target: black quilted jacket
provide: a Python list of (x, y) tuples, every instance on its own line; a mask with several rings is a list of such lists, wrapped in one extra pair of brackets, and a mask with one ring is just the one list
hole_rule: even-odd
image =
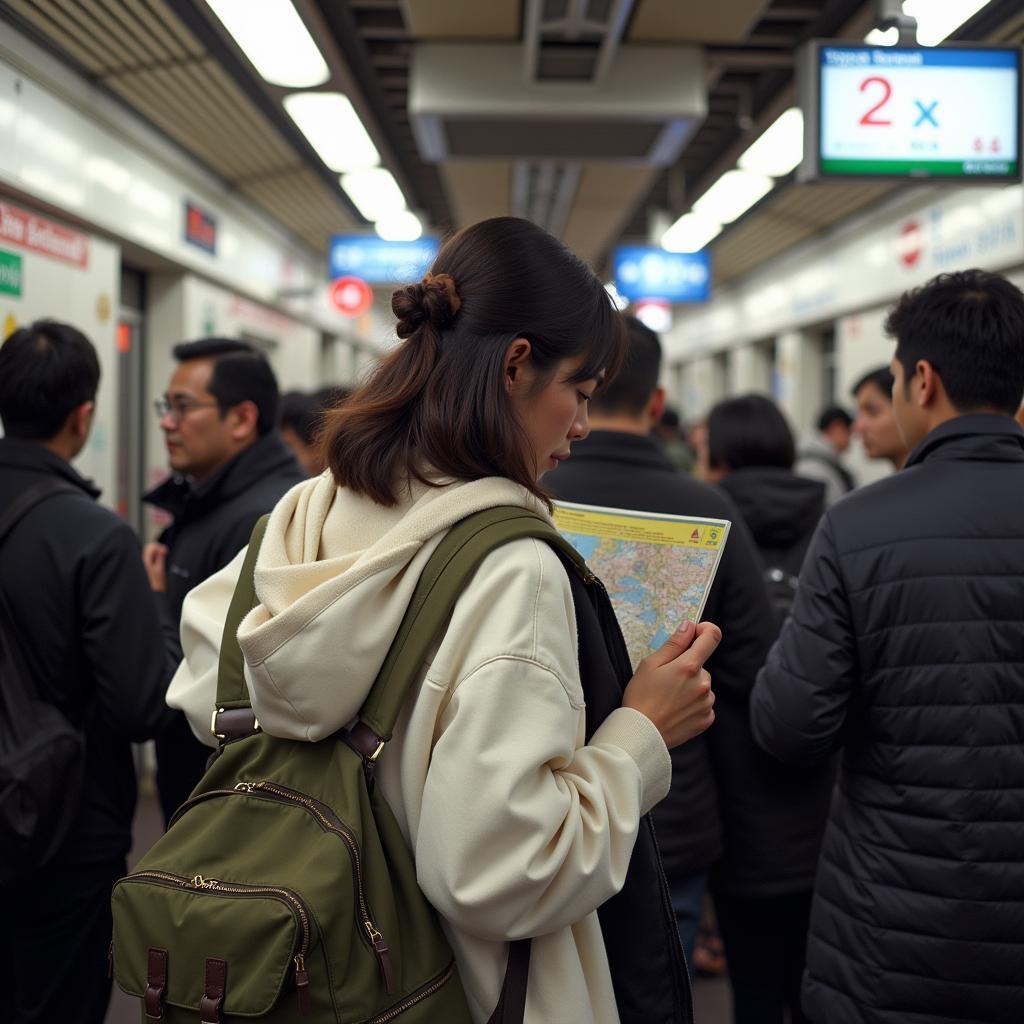
[(804, 987), (804, 1010), (819, 1024), (1013, 1024), (1024, 1022), (1024, 433), (1008, 416), (968, 415), (946, 422), (929, 434), (910, 457), (905, 471), (843, 499), (828, 511), (808, 554), (793, 612), (758, 679), (751, 701), (752, 724), (758, 741), (774, 755), (794, 763), (821, 761), (842, 744), (845, 750), (817, 876)]

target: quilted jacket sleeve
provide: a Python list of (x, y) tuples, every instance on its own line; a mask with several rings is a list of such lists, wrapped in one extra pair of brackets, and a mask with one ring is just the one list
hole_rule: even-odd
[(830, 516), (826, 515), (813, 539), (801, 573), (799, 586), (791, 612), (760, 673), (750, 699), (751, 726), (755, 739), (768, 752), (782, 761), (795, 764), (819, 762), (826, 759), (840, 744), (857, 670), (855, 638)]

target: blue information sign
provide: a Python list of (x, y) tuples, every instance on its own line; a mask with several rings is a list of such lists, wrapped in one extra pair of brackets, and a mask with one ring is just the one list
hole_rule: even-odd
[(694, 253), (672, 253), (657, 247), (645, 246), (625, 246), (615, 249), (613, 262), (615, 287), (622, 296), (632, 301), (645, 298), (666, 300), (675, 303), (701, 303), (709, 300), (711, 275), (709, 254), (705, 251)]
[(370, 284), (402, 284), (420, 280), (429, 269), (439, 251), (439, 241), (435, 238), (423, 238), (410, 242), (392, 242), (368, 235), (334, 235), (331, 239), (328, 256), (330, 278), (335, 279), (347, 276), (356, 276)]

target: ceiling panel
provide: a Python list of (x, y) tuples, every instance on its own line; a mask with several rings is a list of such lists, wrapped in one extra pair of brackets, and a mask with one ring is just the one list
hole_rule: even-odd
[(442, 169), (448, 200), (456, 227), (460, 228), (489, 217), (509, 215), (511, 207), (511, 187), (512, 165), (507, 161), (461, 161), (443, 165)]
[(565, 243), (581, 258), (594, 265), (603, 251), (615, 242), (636, 205), (650, 188), (658, 169), (649, 167), (632, 167), (603, 162), (589, 162), (583, 166), (576, 194), (563, 236)]
[(352, 220), (340, 200), (327, 186), (313, 168), (303, 168), (297, 171), (246, 181), (240, 187), (240, 191), (260, 206), (319, 252), (325, 252), (330, 235), (334, 232), (353, 228)]
[(756, 269), (789, 247), (804, 241), (850, 216), (880, 201), (893, 190), (890, 185), (845, 185), (816, 184), (812, 185), (793, 185), (783, 190), (744, 220), (713, 245), (713, 264), (716, 284), (720, 284)]
[(513, 41), (520, 37), (521, 0), (410, 0), (403, 0), (406, 24), (411, 34), (421, 40), (494, 40)]
[(7, 5), (81, 65), (92, 78), (112, 91), (136, 111), (302, 239), (322, 250), (330, 231), (350, 229), (356, 222), (343, 200), (299, 154), (246, 92), (204, 47), (165, 0), (8, 0)]
[(689, 0), (640, 0), (630, 26), (628, 41), (650, 43), (702, 42), (709, 43), (734, 43), (744, 40), (766, 5), (766, 0), (721, 0), (714, 2)]

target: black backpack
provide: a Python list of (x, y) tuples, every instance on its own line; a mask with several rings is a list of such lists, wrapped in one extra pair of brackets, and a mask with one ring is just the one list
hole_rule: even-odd
[[(10, 882), (45, 864), (58, 850), (77, 812), (85, 749), (84, 735), (52, 704), (40, 698), (26, 668), (6, 598), (0, 592), (0, 883)], [(19, 496), (0, 519), (0, 544), (34, 507), (58, 493), (79, 493), (77, 488), (51, 478)]]

